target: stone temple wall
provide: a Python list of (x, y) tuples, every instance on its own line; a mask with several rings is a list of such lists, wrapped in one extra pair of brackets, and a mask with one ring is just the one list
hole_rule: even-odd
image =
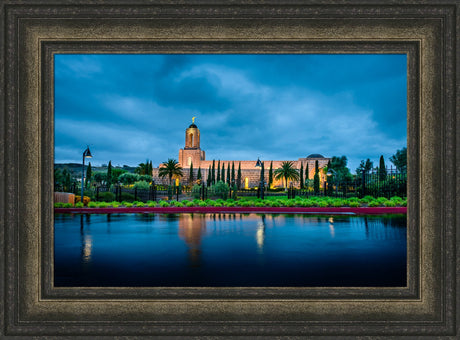
[[(260, 180), (260, 168), (253, 169), (241, 169), (242, 177), (242, 182), (241, 187), (244, 188), (246, 179), (247, 177), (247, 185), (249, 188), (258, 187)], [(158, 173), (158, 167), (153, 170), (153, 176), (155, 183), (160, 184), (169, 185), (169, 178), (165, 177), (163, 178), (159, 178)], [(190, 184), (189, 175), (189, 169), (183, 169), (183, 176), (180, 180), (181, 184)], [(277, 180), (273, 179), (273, 187), (284, 187), (284, 180)], [(202, 167), (201, 172), (202, 176), (202, 180), (206, 181), (208, 176), (209, 168), (203, 169)], [(265, 169), (264, 174), (265, 182), (268, 183), (268, 174), (269, 170), (265, 164)], [(309, 178), (313, 180), (314, 172), (314, 161), (311, 169), (309, 164), (310, 175)], [(300, 186), (300, 181), (292, 181), (292, 184), (296, 187)], [(198, 169), (194, 167), (194, 180), (196, 181)], [(225, 179), (226, 181), (227, 167), (227, 163), (225, 163)], [(325, 176), (321, 174), (322, 179), (320, 180), (321, 186)], [(237, 166), (235, 172), (235, 181), (237, 176)], [(288, 186), (290, 185), (291, 181), (289, 181)], [(273, 171), (276, 169), (274, 167)], [(217, 174), (217, 168), (216, 171)], [(304, 177), (305, 180), (305, 174)]]

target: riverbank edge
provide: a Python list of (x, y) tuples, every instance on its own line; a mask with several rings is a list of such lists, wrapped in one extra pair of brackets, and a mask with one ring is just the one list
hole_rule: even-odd
[(72, 213), (85, 214), (101, 214), (124, 213), (293, 213), (316, 214), (344, 214), (367, 215), (394, 214), (407, 214), (407, 207), (125, 207), (89, 208), (85, 207), (83, 208), (54, 208), (54, 212), (66, 214)]

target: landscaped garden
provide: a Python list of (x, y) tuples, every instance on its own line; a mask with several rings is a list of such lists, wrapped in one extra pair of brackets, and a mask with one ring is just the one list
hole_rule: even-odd
[(199, 200), (200, 199), (178, 201), (174, 200), (167, 201), (167, 200), (141, 202), (139, 201), (130, 202), (126, 201), (119, 202), (115, 201), (111, 202), (102, 202), (90, 201), (85, 196), (84, 200), (88, 203), (77, 202), (74, 206), (72, 203), (55, 203), (55, 208), (121, 208), (144, 207), (240, 207), (318, 207), (322, 208), (329, 207), (407, 207), (407, 199), (395, 196), (388, 199), (384, 197), (375, 198), (371, 196), (366, 196), (362, 198), (350, 197), (352, 198), (339, 198), (314, 196), (308, 197), (297, 197), (293, 199), (279, 197), (269, 197), (262, 199), (254, 197), (246, 197), (235, 200), (231, 199), (224, 200), (222, 199), (211, 200), (213, 199)]

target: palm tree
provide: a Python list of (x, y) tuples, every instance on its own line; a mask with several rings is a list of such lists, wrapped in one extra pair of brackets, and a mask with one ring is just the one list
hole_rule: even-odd
[(299, 175), (298, 171), (294, 167), (294, 163), (291, 161), (285, 161), (281, 163), (281, 168), (279, 168), (274, 171), (275, 179), (279, 180), (280, 179), (284, 178), (285, 180), (285, 188), (287, 188), (287, 181), (290, 180), (299, 180)]
[(182, 168), (179, 164), (175, 159), (168, 159), (167, 161), (162, 163), (159, 169), (159, 177), (164, 177), (168, 176), (169, 178), (169, 184), (171, 187), (172, 177), (175, 176), (182, 177), (183, 175)]

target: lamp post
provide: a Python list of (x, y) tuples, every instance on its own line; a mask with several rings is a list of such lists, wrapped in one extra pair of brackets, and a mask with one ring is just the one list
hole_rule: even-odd
[(334, 182), (336, 189), (335, 187), (336, 194), (336, 198), (338, 195), (338, 188), (337, 188), (338, 186), (336, 181), (337, 179), (337, 174), (335, 170), (333, 169), (328, 169), (327, 176), (334, 176)]
[(260, 160), (258, 157), (255, 167), (260, 167), (261, 169), (260, 179), (259, 186), (259, 193), (258, 198), (264, 199), (264, 165)]
[(86, 149), (83, 153), (82, 172), (81, 191), (81, 198), (80, 202), (84, 203), (84, 198), (83, 200), (84, 194), (84, 178), (85, 162), (85, 158), (92, 158), (92, 156), (88, 145)]

